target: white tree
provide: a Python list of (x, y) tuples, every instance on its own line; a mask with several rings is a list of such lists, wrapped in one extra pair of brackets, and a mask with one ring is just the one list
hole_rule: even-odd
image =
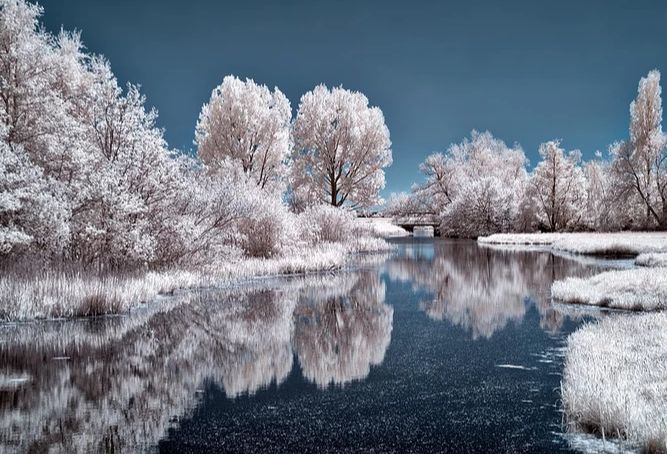
[(585, 183), (583, 171), (579, 165), (581, 154), (578, 150), (571, 151), (567, 153), (560, 146), (560, 142), (556, 140), (540, 144), (539, 153), (542, 159), (535, 168), (530, 179), (530, 190), (536, 205), (538, 218), (543, 225), (550, 231), (555, 231), (580, 227), (583, 216), (582, 211), (585, 205)]
[(420, 199), (425, 201), (431, 213), (440, 213), (444, 207), (452, 203), (454, 198), (457, 172), (456, 171), (457, 167), (450, 155), (445, 156), (443, 153), (435, 153), (428, 156), (420, 166), (420, 170), (426, 178), (426, 183), (413, 187), (413, 194)]
[(614, 171), (613, 162), (603, 158), (601, 152), (596, 152), (596, 158), (586, 163), (583, 168), (585, 179), (585, 208), (582, 219), (585, 226), (590, 229), (600, 231), (625, 230), (637, 227), (636, 221), (642, 219), (645, 213), (642, 213), (644, 206), (633, 188), (629, 187), (619, 180), (619, 175)]
[(295, 205), (326, 203), (336, 206), (367, 207), (382, 202), (378, 192), (385, 186), (384, 169), (392, 163), (390, 135), (381, 110), (377, 107), (370, 107), (365, 95), (338, 87), (330, 90), (325, 85), (320, 85), (302, 96), (294, 126), (295, 151), (293, 155), (292, 188)]
[(428, 157), (420, 167), (427, 178), (426, 183), (415, 188), (415, 194), (442, 217), (441, 231), (449, 235), (469, 237), (512, 230), (519, 215), (519, 207), (525, 187), (526, 175), (525, 167), (526, 159), (522, 149), (518, 145), (511, 148), (488, 132), (479, 133), (473, 130), (470, 139), (465, 139), (459, 144), (452, 144), (445, 154), (437, 153)]
[(0, 142), (0, 163), (2, 179), (0, 183), (0, 224), (4, 238), (0, 247), (6, 254), (20, 245), (24, 251), (39, 251), (46, 254), (60, 253), (69, 242), (69, 204), (61, 182), (50, 172), (54, 168), (64, 168), (62, 154), (72, 144), (64, 140), (72, 129), (67, 122), (65, 103), (58, 91), (58, 65), (62, 63), (61, 45), (66, 39), (56, 39), (39, 29), (38, 20), (43, 11), (40, 6), (17, 0), (0, 1)]
[(233, 76), (226, 76), (221, 85), (215, 88), (208, 103), (202, 107), (196, 129), (195, 138), (199, 157), (210, 169), (217, 170), (223, 169), (226, 161), (239, 168), (262, 188), (269, 188), (282, 192), (282, 184), (291, 147), (290, 129), (291, 113), (290, 103), (283, 93), (275, 87), (273, 93), (264, 85), (259, 85), (250, 79), (243, 81)]
[(0, 212), (0, 256), (21, 252), (59, 252), (65, 247), (69, 238), (69, 228), (67, 221), (69, 216), (67, 204), (57, 194), (53, 194), (50, 182), (43, 175), (40, 168), (34, 165), (20, 146), (11, 147), (3, 139), (0, 143)]
[(620, 182), (627, 187), (636, 191), (646, 210), (646, 223), (651, 224), (657, 224), (663, 229), (667, 228), (667, 153), (666, 149), (667, 139), (661, 128), (662, 114), (662, 109), (660, 79), (660, 72), (652, 69), (639, 83), (637, 96), (630, 106), (630, 141), (613, 144), (611, 150), (614, 160), (614, 169), (620, 177)]

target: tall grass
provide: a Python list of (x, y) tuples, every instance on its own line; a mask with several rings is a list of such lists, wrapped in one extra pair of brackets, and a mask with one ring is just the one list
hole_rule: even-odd
[(620, 438), (624, 446), (636, 450), (651, 452), (663, 452), (667, 451), (667, 354), (667, 313), (636, 315), (618, 315), (583, 327), (569, 337), (561, 389), (563, 406), (568, 430), (592, 433), (605, 438)]
[(497, 234), (478, 238), (478, 242), (482, 244), (527, 245), (537, 245), (550, 246), (553, 250), (577, 254), (611, 256), (634, 256), (645, 253), (654, 253), (667, 252), (667, 233), (657, 232), (616, 232), (614, 233), (546, 233), (524, 234)]
[[(139, 271), (132, 273), (119, 273), (92, 271), (69, 266), (39, 268), (33, 271), (22, 266), (15, 270), (6, 269), (0, 278), (0, 320), (23, 320), (37, 318), (51, 318), (76, 317), (123, 313), (152, 300), (158, 295), (171, 293), (177, 289), (196, 288), (229, 285), (240, 281), (258, 277), (300, 274), (341, 269), (345, 266), (348, 255), (364, 248), (354, 243), (348, 246), (330, 243), (325, 243), (312, 248), (302, 248), (272, 259), (246, 258), (231, 262), (223, 262), (194, 270), (172, 269), (153, 271)], [(375, 240), (370, 240), (374, 249), (381, 249)]]
[(657, 267), (607, 271), (588, 278), (580, 278), (572, 277), (554, 282), (551, 289), (552, 297), (559, 301), (576, 304), (586, 304), (628, 310), (662, 310), (667, 308), (667, 273), (665, 269)]

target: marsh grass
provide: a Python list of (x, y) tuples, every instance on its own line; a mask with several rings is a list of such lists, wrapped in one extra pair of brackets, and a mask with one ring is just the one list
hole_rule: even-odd
[(625, 447), (638, 449), (647, 452), (665, 452), (667, 448), (667, 365), (665, 358), (667, 354), (667, 313), (654, 313), (637, 315), (616, 315), (585, 326), (570, 336), (568, 340), (561, 392), (567, 430), (571, 432), (584, 432), (611, 439), (621, 440)]
[(646, 267), (667, 267), (667, 253), (644, 253), (636, 257), (635, 262), (636, 265)]
[(5, 264), (0, 280), (0, 321), (53, 318), (69, 318), (123, 313), (155, 299), (159, 294), (169, 294), (179, 289), (201, 288), (218, 286), (223, 287), (251, 279), (270, 276), (295, 275), (343, 269), (352, 254), (367, 251), (377, 252), (386, 251), (392, 248), (384, 240), (372, 238), (366, 239), (361, 238), (346, 245), (335, 243), (324, 243), (316, 247), (295, 249), (284, 255), (269, 259), (247, 258), (194, 269), (136, 270), (132, 272), (122, 272), (102, 270), (92, 270), (70, 264), (50, 265), (17, 263), (15, 267)]
[(612, 233), (545, 233), (523, 234), (498, 234), (477, 238), (480, 244), (547, 246), (556, 251), (595, 256), (606, 258), (628, 258), (647, 253), (658, 253), (667, 252), (667, 233), (657, 232), (616, 232)]
[(634, 311), (662, 310), (667, 309), (667, 273), (664, 268), (642, 268), (606, 271), (588, 278), (571, 277), (554, 282), (551, 288), (552, 297), (559, 302), (575, 304), (584, 304)]

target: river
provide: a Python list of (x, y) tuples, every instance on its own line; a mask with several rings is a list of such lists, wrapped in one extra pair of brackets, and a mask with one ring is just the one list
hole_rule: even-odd
[(588, 319), (587, 312), (552, 304), (549, 297), (552, 280), (594, 273), (601, 264), (553, 255), (546, 251), (512, 251), (482, 247), (471, 241), (411, 238), (396, 241), (398, 252), (388, 257), (363, 256), (352, 270), (301, 277), (261, 280), (237, 288), (183, 292), (151, 304), (129, 315), (81, 320), (8, 324), (0, 327), (0, 451), (113, 452), (318, 451), (568, 452), (576, 446), (564, 430), (558, 401), (565, 337)]

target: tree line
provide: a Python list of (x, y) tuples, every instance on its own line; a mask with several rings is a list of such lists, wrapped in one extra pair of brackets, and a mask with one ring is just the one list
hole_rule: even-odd
[(667, 138), (661, 127), (662, 117), (660, 74), (656, 69), (640, 80), (637, 95), (630, 105), (629, 140), (612, 143), (607, 157), (598, 152), (593, 160), (583, 163), (580, 151), (564, 149), (559, 140), (552, 140), (539, 145), (540, 160), (531, 172), (527, 170), (528, 161), (520, 145), (508, 146), (489, 132), (472, 132), (471, 137), (449, 147), (445, 153), (433, 153), (419, 167), (426, 181), (414, 185), (411, 192), (392, 195), (385, 212), (394, 215), (434, 214), (439, 217), (443, 234), (462, 237), (473, 237), (501, 232), (570, 231), (667, 230)]
[(109, 267), (205, 263), (234, 255), (271, 256), (303, 237), (309, 220), (304, 213), (323, 205), (364, 207), (380, 203), (379, 191), (384, 187), (384, 168), (391, 164), (391, 143), (382, 112), (361, 93), (320, 85), (302, 96), (295, 119), (289, 101), (278, 88), (272, 90), (249, 79), (226, 76), (203, 107), (195, 128), (196, 157), (190, 157), (168, 147), (162, 130), (156, 126), (157, 112), (146, 108), (145, 99), (136, 85), (120, 86), (106, 58), (85, 52), (79, 33), (61, 31), (57, 36), (44, 30), (39, 21), (44, 9), (24, 0), (0, 0), (0, 260), (12, 260), (19, 256), (54, 258)]

